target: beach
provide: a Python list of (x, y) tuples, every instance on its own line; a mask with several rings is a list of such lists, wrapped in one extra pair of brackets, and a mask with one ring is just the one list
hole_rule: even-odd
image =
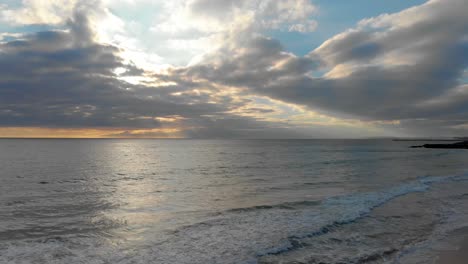
[(454, 264), (463, 264), (467, 263), (468, 259), (468, 229), (461, 230), (457, 230), (453, 235), (453, 241), (449, 244), (453, 245), (454, 248), (441, 251), (438, 256), (437, 260), (437, 264), (445, 264), (449, 263)]

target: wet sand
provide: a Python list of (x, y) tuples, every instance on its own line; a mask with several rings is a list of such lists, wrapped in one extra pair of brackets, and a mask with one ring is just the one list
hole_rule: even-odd
[(465, 229), (457, 230), (454, 234), (454, 241), (453, 242), (454, 248), (449, 250), (445, 250), (441, 251), (437, 259), (437, 264), (468, 264), (468, 228), (463, 228)]

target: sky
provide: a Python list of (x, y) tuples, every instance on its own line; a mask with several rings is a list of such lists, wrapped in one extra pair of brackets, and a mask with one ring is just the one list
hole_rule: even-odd
[(468, 136), (468, 0), (398, 0), (386, 1), (364, 0), (343, 1), (329, 0), (15, 0), (0, 0), (0, 137), (157, 138), (355, 138), (378, 137), (445, 137)]

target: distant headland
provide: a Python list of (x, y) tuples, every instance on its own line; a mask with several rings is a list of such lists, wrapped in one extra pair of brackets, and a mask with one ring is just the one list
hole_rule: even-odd
[(426, 144), (418, 146), (411, 146), (411, 148), (427, 148), (446, 149), (468, 149), (468, 141), (460, 141), (462, 142), (458, 142), (449, 144)]

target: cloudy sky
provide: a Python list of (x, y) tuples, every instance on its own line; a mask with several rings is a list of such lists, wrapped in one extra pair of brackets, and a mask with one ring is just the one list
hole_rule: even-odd
[(342, 1), (317, 0), (5, 0), (0, 0), (0, 137), (159, 137), (193, 138), (347, 138), (393, 136), (468, 136), (468, 0), (398, 0), (386, 1), (364, 0)]

